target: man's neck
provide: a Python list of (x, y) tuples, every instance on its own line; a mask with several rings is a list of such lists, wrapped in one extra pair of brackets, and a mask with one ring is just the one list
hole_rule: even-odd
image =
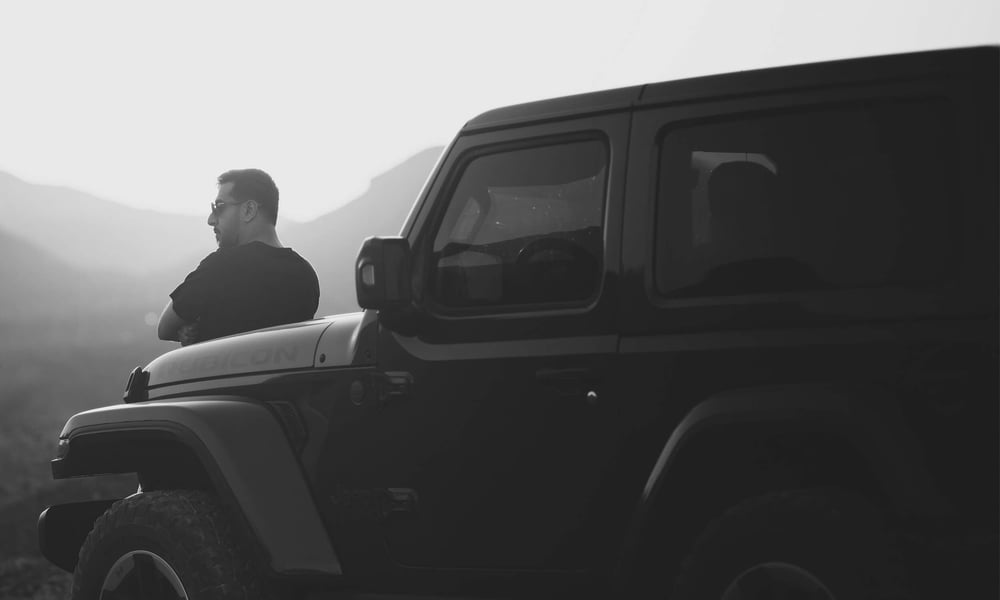
[(268, 228), (250, 233), (243, 239), (241, 239), (239, 245), (243, 245), (255, 242), (259, 242), (269, 246), (279, 248), (283, 247), (278, 237), (274, 228)]

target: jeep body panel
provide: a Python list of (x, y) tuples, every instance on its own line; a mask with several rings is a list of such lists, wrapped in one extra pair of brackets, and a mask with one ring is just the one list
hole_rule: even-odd
[(364, 366), (374, 364), (374, 349), (371, 343), (375, 317), (374, 313), (367, 317), (359, 312), (326, 317), (322, 319), (239, 334), (188, 346), (169, 352), (152, 361), (144, 370), (148, 373), (147, 396), (150, 400), (216, 393), (243, 393), (249, 389), (297, 376), (307, 376), (317, 370)]
[(782, 385), (730, 390), (716, 394), (692, 408), (676, 427), (661, 452), (644, 488), (641, 503), (645, 506), (653, 504), (657, 493), (661, 492), (672, 461), (677, 460), (684, 444), (696, 438), (701, 429), (724, 427), (734, 430), (739, 426), (787, 425), (800, 430), (823, 430), (842, 435), (845, 443), (855, 447), (864, 457), (896, 509), (903, 514), (938, 514), (954, 510), (934, 486), (928, 472), (911, 458), (918, 444), (896, 414), (882, 414), (890, 405), (883, 396), (887, 390), (877, 388), (853, 389), (834, 384), (823, 385), (808, 384), (804, 385)]
[(288, 371), (313, 368), (316, 345), (324, 330), (331, 325), (331, 320), (323, 320), (300, 323), (229, 336), (183, 347), (158, 357), (146, 367), (149, 377), (148, 385), (152, 390), (159, 386), (178, 382), (250, 374), (258, 375), (276, 371)]
[(478, 133), (492, 129), (506, 128), (526, 124), (535, 124), (547, 121), (607, 113), (620, 112), (630, 109), (639, 100), (641, 92), (645, 86), (633, 86), (624, 88), (594, 92), (538, 101), (490, 110), (468, 121), (462, 130), (462, 134)]
[(363, 313), (347, 313), (305, 322), (274, 327), (225, 337), (180, 348), (162, 355), (150, 363), (145, 369), (149, 374), (148, 387), (152, 389), (181, 382), (222, 378), (231, 378), (247, 375), (257, 376), (277, 372), (290, 372), (318, 367), (343, 367), (361, 362), (362, 358), (357, 355)]
[[(78, 413), (65, 424), (60, 440), (60, 452), (52, 466), (55, 478), (111, 473), (139, 472), (141, 478), (157, 477), (160, 461), (176, 462), (176, 469), (198, 468), (228, 504), (238, 509), (264, 552), (263, 563), (280, 575), (339, 576), (342, 567), (330, 540), (326, 516), (319, 513), (309, 487), (316, 477), (318, 455), (328, 428), (327, 416), (313, 405), (333, 387), (346, 397), (351, 382), (363, 382), (361, 394), (375, 394), (373, 380), (367, 373), (374, 361), (375, 313), (349, 313), (217, 339), (177, 349), (152, 361), (127, 396), (142, 401)], [(90, 517), (89, 511), (56, 506), (46, 525), (46, 540), (63, 540), (52, 551), (64, 565), (78, 539), (72, 532), (93, 522), (67, 524), (73, 517)], [(178, 447), (193, 456), (197, 464), (182, 462)], [(191, 472), (186, 477), (195, 485), (201, 475)], [(173, 473), (173, 482), (186, 476)]]
[(641, 97), (636, 104), (637, 108), (669, 104), (680, 105), (714, 99), (746, 97), (776, 93), (797, 93), (828, 89), (877, 84), (904, 85), (911, 82), (970, 75), (981, 78), (990, 61), (996, 61), (996, 47), (985, 46), (836, 60), (817, 63), (792, 65), (653, 83), (644, 86)]
[(142, 471), (143, 465), (129, 462), (130, 446), (141, 445), (144, 441), (164, 438), (178, 442), (195, 453), (224, 500), (239, 510), (268, 558), (268, 566), (276, 573), (288, 575), (340, 575), (340, 565), (295, 455), (291, 451), (289, 441), (277, 420), (263, 404), (234, 396), (206, 396), (197, 398), (105, 407), (79, 413), (68, 421), (60, 437), (60, 455), (52, 463), (53, 476), (57, 479), (106, 473)]

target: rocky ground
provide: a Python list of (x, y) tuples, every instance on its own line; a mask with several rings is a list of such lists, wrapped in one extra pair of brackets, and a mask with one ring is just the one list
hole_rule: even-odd
[(119, 498), (134, 492), (136, 485), (134, 474), (52, 482), (26, 497), (0, 506), (0, 600), (43, 600), (68, 598), (71, 585), (71, 575), (52, 565), (40, 554), (37, 538), (37, 521), (39, 513), (49, 505), (66, 502), (105, 498)]
[(61, 600), (68, 598), (71, 587), (71, 575), (52, 565), (42, 558), (36, 557), (18, 557), (0, 562), (0, 598), (7, 600)]

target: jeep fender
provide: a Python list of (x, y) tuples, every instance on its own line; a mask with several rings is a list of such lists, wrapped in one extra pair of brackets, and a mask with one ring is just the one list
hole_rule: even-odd
[(116, 501), (112, 500), (94, 500), (49, 506), (39, 516), (37, 527), (39, 550), (53, 564), (70, 573), (75, 570), (79, 552), (95, 521)]
[(648, 478), (626, 535), (623, 557), (627, 566), (633, 559), (656, 504), (678, 490), (669, 486), (669, 475), (685, 447), (701, 435), (725, 426), (745, 426), (750, 430), (767, 424), (792, 430), (804, 425), (837, 434), (864, 459), (892, 507), (900, 516), (950, 513), (949, 504), (936, 487), (930, 475), (914, 456), (918, 456), (916, 441), (895, 410), (886, 390), (872, 386), (863, 387), (832, 384), (772, 386), (732, 390), (717, 394), (694, 406), (679, 423), (667, 440)]
[(341, 574), (341, 567), (304, 477), (302, 469), (292, 452), (283, 429), (265, 406), (242, 397), (216, 395), (106, 407), (80, 413), (70, 418), (61, 432), (59, 454), (51, 464), (55, 479), (99, 474), (136, 472), (142, 469), (143, 452), (131, 453), (130, 448), (163, 441), (181, 445), (195, 456), (224, 502), (235, 508), (246, 522), (270, 569), (280, 575), (336, 576)]

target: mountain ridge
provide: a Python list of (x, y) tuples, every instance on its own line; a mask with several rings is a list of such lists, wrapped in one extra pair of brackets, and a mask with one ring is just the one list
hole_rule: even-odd
[[(87, 312), (86, 300), (112, 306), (136, 306), (138, 314), (159, 313), (169, 294), (203, 257), (216, 250), (211, 232), (202, 218), (168, 214), (127, 206), (67, 187), (30, 184), (11, 174), (0, 172), (0, 210), (11, 217), (0, 222), (0, 251), (9, 258), (0, 273), (4, 281), (15, 281), (0, 293), (0, 318), (9, 319), (72, 306), (72, 313)], [(279, 237), (313, 264), (321, 283), (319, 316), (357, 310), (353, 282), (354, 261), (362, 240), (369, 235), (397, 235), (421, 188), (443, 148), (432, 147), (418, 153), (389, 170), (374, 177), (365, 193), (317, 218), (304, 223), (278, 220)]]

